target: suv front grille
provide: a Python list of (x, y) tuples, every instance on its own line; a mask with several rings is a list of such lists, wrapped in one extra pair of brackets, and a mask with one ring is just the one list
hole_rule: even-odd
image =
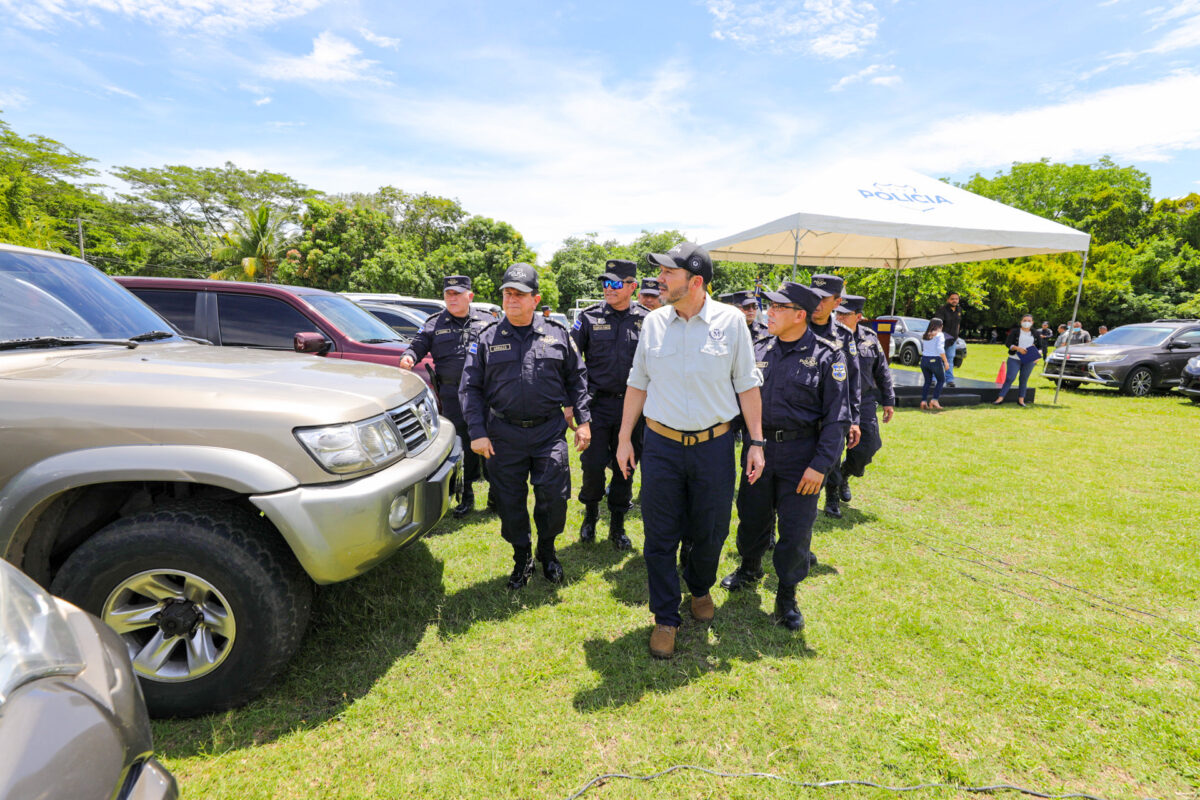
[[(1088, 362), (1072, 358), (1067, 363), (1065, 369), (1062, 370), (1064, 377), (1089, 377), (1087, 366)], [(1057, 362), (1048, 362), (1044, 372), (1046, 374), (1057, 376), (1060, 370), (1061, 361)]]
[(402, 438), (408, 455), (414, 455), (425, 449), (437, 435), (439, 424), (438, 412), (429, 395), (425, 393), (417, 400), (391, 410), (389, 416)]

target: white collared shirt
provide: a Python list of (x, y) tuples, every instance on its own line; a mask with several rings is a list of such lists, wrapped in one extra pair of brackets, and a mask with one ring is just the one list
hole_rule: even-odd
[(627, 382), (629, 386), (648, 392), (643, 415), (676, 430), (691, 431), (702, 430), (733, 419), (740, 414), (737, 394), (762, 385), (762, 374), (756, 365), (752, 342), (744, 314), (738, 309), (706, 297), (701, 310), (686, 321), (679, 316), (673, 306), (667, 305), (651, 311), (645, 319)]

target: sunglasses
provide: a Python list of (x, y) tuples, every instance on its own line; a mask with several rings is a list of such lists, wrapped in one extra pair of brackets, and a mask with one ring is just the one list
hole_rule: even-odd
[(604, 289), (618, 290), (624, 287), (627, 282), (623, 281), (615, 281), (604, 279), (602, 282)]

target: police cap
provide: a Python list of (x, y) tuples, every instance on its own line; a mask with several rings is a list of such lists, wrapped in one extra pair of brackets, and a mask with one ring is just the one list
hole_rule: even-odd
[(840, 304), (835, 310), (840, 313), (851, 313), (858, 314), (862, 313), (865, 303), (865, 297), (853, 295), (843, 295)]
[(842, 278), (834, 275), (820, 274), (812, 276), (810, 287), (818, 292), (821, 297), (839, 296), (844, 288), (844, 282)]
[(636, 280), (636, 265), (633, 261), (621, 259), (609, 259), (605, 265), (605, 271), (599, 278), (612, 281), (631, 281)]
[(640, 292), (641, 294), (657, 296), (661, 294), (661, 288), (657, 279), (651, 278), (645, 278), (641, 280)]
[(453, 291), (461, 293), (472, 291), (472, 282), (470, 276), (458, 275), (452, 275), (443, 277), (443, 291)]
[(518, 262), (509, 267), (504, 274), (500, 290), (502, 291), (506, 288), (512, 288), (521, 292), (532, 293), (538, 293), (538, 276), (536, 271), (530, 264)]
[(784, 281), (776, 292), (763, 292), (767, 299), (774, 303), (793, 305), (804, 309), (811, 316), (822, 298), (817, 290), (797, 282)]

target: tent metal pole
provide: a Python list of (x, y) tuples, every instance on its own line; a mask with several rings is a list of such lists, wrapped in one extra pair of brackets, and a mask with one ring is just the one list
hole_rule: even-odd
[(792, 281), (795, 282), (798, 258), (798, 250), (799, 242), (802, 237), (798, 229), (792, 231), (794, 242), (793, 266), (792, 275)]
[(1059, 372), (1053, 404), (1057, 405), (1060, 392), (1070, 350), (1070, 339), (1078, 312), (1086, 269), (1087, 259), (1087, 251), (1083, 251), (1080, 278), (1071, 319), (1068, 325), (1067, 338), (1065, 345), (1062, 364)]
[(897, 266), (895, 271), (895, 275), (891, 308), (891, 316), (895, 316), (898, 287), (898, 280), (900, 272), (899, 262), (897, 262)]

